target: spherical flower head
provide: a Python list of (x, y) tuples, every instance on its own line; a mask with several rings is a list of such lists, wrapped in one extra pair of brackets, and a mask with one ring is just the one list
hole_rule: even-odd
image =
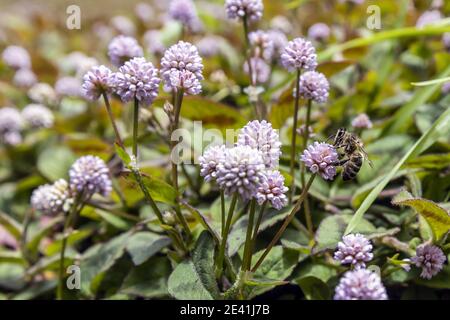
[(242, 19), (245, 17), (250, 21), (254, 22), (260, 20), (262, 17), (264, 7), (263, 6), (262, 0), (226, 0), (225, 4), (227, 15), (229, 19)]
[(195, 25), (196, 21), (198, 18), (196, 9), (194, 4), (192, 0), (171, 0), (169, 7), (169, 11), (168, 12), (171, 19), (178, 21), (184, 26), (190, 28)]
[(216, 174), (217, 178), (216, 179), (219, 186), (228, 195), (238, 193), (245, 201), (256, 196), (262, 177), (265, 167), (261, 153), (257, 150), (245, 145), (239, 145), (232, 148), (225, 149), (225, 153), (221, 162), (217, 165)]
[(316, 51), (314, 47), (311, 42), (306, 40), (302, 38), (296, 38), (288, 43), (284, 49), (283, 53), (281, 55), (281, 62), (284, 67), (289, 71), (293, 71), (297, 69), (314, 70), (317, 66), (317, 58)]
[(271, 124), (265, 120), (260, 121), (258, 120), (250, 121), (250, 122), (240, 130), (238, 137), (238, 145), (245, 145), (260, 151), (266, 168), (272, 169), (277, 168), (281, 154), (281, 144), (278, 133), (277, 131), (273, 129)]
[(148, 23), (155, 19), (155, 12), (153, 8), (150, 4), (143, 2), (141, 2), (135, 5), (134, 11), (136, 15), (142, 22), (147, 23)]
[(150, 105), (157, 96), (159, 89), (160, 79), (158, 76), (158, 71), (151, 62), (147, 62), (144, 58), (138, 57), (126, 62), (115, 75), (113, 82), (116, 92), (121, 98), (123, 102), (128, 102), (136, 98), (138, 100), (146, 105)]
[(328, 81), (325, 76), (321, 73), (314, 71), (309, 71), (301, 75), (300, 79), (299, 88), (300, 96), (306, 99), (312, 100), (318, 103), (324, 103), (328, 100), (329, 92), (329, 85)]
[(52, 112), (48, 108), (43, 105), (39, 104), (28, 104), (22, 111), (22, 115), (23, 119), (27, 122), (30, 127), (35, 128), (49, 128), (53, 125), (54, 121), (54, 117)]
[(361, 114), (360, 114), (352, 120), (352, 123), (351, 123), (354, 128), (363, 129), (367, 129), (372, 128), (373, 125), (370, 119), (367, 114), (363, 113)]
[(28, 51), (22, 47), (13, 45), (8, 47), (3, 51), (2, 58), (4, 63), (8, 66), (15, 69), (31, 69), (31, 60)]
[(81, 94), (81, 83), (79, 79), (75, 77), (63, 77), (59, 79), (58, 79), (55, 84), (55, 92), (60, 96), (79, 97)]
[(273, 17), (270, 22), (270, 27), (273, 29), (278, 30), (285, 34), (288, 34), (292, 32), (293, 28), (293, 26), (290, 20), (286, 16), (282, 15), (278, 15), (274, 17)]
[(267, 32), (267, 33), (271, 40), (272, 41), (275, 53), (273, 57), (271, 58), (278, 58), (282, 53), (288, 42), (286, 35), (281, 31), (276, 29), (272, 29)]
[(28, 91), (28, 95), (31, 100), (37, 103), (48, 105), (50, 105), (55, 104), (57, 100), (57, 96), (55, 91), (54, 91), (53, 87), (46, 83), (37, 83), (31, 87)]
[(69, 186), (66, 180), (60, 179), (51, 184), (46, 184), (41, 186), (34, 190), (31, 196), (30, 202), (33, 209), (40, 211), (45, 214), (51, 215), (69, 210), (67, 204), (70, 204), (71, 198), (70, 200)]
[(173, 87), (170, 85), (172, 72), (175, 70), (181, 71), (185, 70), (189, 71), (195, 75), (199, 81), (203, 80), (203, 76), (202, 73), (203, 69), (202, 58), (199, 56), (197, 48), (193, 45), (187, 42), (179, 41), (178, 43), (172, 46), (167, 50), (165, 51), (164, 55), (161, 60), (161, 74), (163, 79), (165, 83), (165, 90), (169, 90)]
[(421, 277), (426, 279), (430, 279), (441, 271), (446, 260), (446, 258), (442, 250), (438, 247), (434, 245), (428, 244), (424, 244), (416, 247), (416, 255), (411, 258), (411, 262), (417, 266), (417, 267), (422, 268)]
[(31, 87), (35, 84), (37, 83), (37, 78), (33, 71), (29, 69), (21, 69), (17, 70), (13, 78), (13, 84), (21, 88), (25, 88), (27, 89)]
[(259, 57), (263, 58), (267, 61), (271, 60), (274, 54), (274, 44), (270, 35), (266, 32), (261, 30), (257, 30), (249, 33), (249, 41), (251, 45), (255, 51), (255, 55)]
[(109, 195), (112, 189), (112, 184), (110, 176), (110, 172), (104, 161), (96, 156), (88, 155), (79, 158), (72, 166), (69, 171), (70, 181), (69, 179), (70, 190), (77, 193), (83, 192), (84, 196), (88, 198), (97, 192), (105, 197)]
[(170, 83), (165, 83), (165, 90), (168, 91), (172, 91), (172, 90), (176, 91), (181, 89), (184, 90), (184, 94), (197, 95), (201, 93), (202, 89), (200, 82), (193, 72), (186, 70), (179, 71), (175, 69), (170, 71)]
[(442, 15), (440, 11), (438, 10), (428, 10), (430, 11), (426, 11), (417, 19), (416, 24), (416, 28), (423, 28), (429, 25), (433, 24), (442, 19)]
[(217, 177), (217, 168), (218, 164), (222, 162), (225, 154), (225, 149), (226, 149), (225, 145), (221, 145), (217, 146), (212, 146), (206, 149), (202, 156), (199, 157), (200, 171), (200, 175), (204, 178), (206, 182), (210, 182)]
[(318, 41), (325, 41), (329, 38), (330, 34), (330, 29), (327, 24), (323, 23), (316, 23), (311, 26), (308, 30), (308, 38)]
[(212, 57), (220, 53), (220, 43), (223, 41), (221, 37), (215, 36), (208, 36), (201, 38), (196, 44), (199, 52), (202, 57)]
[(30, 200), (31, 207), (35, 210), (41, 211), (41, 212), (45, 213), (49, 211), (49, 206), (48, 195), (51, 189), (52, 188), (50, 184), (46, 184), (40, 186), (32, 192), (32, 194)]
[(135, 34), (136, 30), (136, 28), (132, 20), (125, 16), (120, 16), (120, 15), (111, 18), (110, 22), (112, 26), (119, 34), (126, 35), (130, 36)]
[(83, 78), (82, 91), (82, 95), (88, 99), (92, 101), (99, 99), (102, 94), (111, 92), (113, 87), (113, 73), (110, 69), (103, 65), (91, 67), (91, 70), (86, 73)]
[(143, 37), (144, 41), (146, 47), (149, 52), (155, 55), (162, 55), (166, 49), (166, 47), (163, 42), (161, 32), (157, 30), (150, 30), (145, 33)]
[(376, 273), (366, 269), (359, 269), (346, 272), (341, 279), (335, 291), (334, 300), (386, 300), (388, 299), (385, 287), (382, 283), (379, 275)]
[(336, 170), (335, 165), (338, 160), (338, 154), (333, 146), (329, 144), (325, 143), (314, 142), (314, 143), (308, 146), (304, 151), (300, 158), (301, 161), (304, 162), (306, 167), (313, 173), (318, 173), (323, 179), (328, 180), (332, 180), (336, 174)]
[(338, 242), (337, 250), (334, 255), (334, 259), (338, 261), (344, 265), (349, 264), (358, 269), (366, 267), (365, 262), (369, 262), (373, 257), (372, 248), (373, 248), (369, 240), (364, 236), (360, 234), (347, 234), (349, 235), (343, 236), (342, 241)]
[(120, 67), (124, 63), (129, 60), (136, 57), (143, 57), (143, 50), (141, 46), (140, 46), (135, 38), (123, 35), (119, 35), (111, 40), (108, 47), (108, 55), (111, 61), (115, 66)]
[(2, 136), (9, 133), (16, 132), (20, 132), (22, 129), (24, 124), (22, 116), (20, 112), (16, 108), (10, 107), (4, 107), (0, 109), (0, 133)]
[[(256, 82), (261, 84), (266, 82), (269, 80), (271, 69), (270, 71), (270, 67), (263, 59), (256, 57), (252, 57), (250, 60), (251, 68), (252, 66), (251, 70), (254, 74), (250, 76), (252, 76)], [(249, 67), (248, 65), (248, 61), (245, 61), (243, 68), (244, 72), (248, 74), (250, 73)]]
[(285, 194), (289, 189), (284, 185), (284, 178), (279, 171), (275, 170), (268, 170), (263, 174), (258, 190), (256, 197), (258, 204), (262, 205), (264, 202), (269, 201), (274, 209), (279, 210), (288, 204), (288, 199)]

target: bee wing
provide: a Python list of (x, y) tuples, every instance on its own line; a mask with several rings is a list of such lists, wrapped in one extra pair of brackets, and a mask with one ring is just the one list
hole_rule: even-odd
[(325, 142), (328, 143), (331, 139), (335, 139), (333, 138), (337, 135), (335, 134), (330, 135), (328, 138), (327, 138)]
[(368, 163), (371, 168), (373, 168), (374, 167), (372, 162), (369, 158), (367, 153), (363, 147), (360, 147), (360, 150), (364, 157), (364, 158)]

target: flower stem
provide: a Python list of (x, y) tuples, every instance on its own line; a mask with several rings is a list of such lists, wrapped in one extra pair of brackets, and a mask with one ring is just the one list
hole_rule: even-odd
[[(256, 75), (254, 72), (253, 67), (251, 63), (251, 47), (249, 37), (249, 31), (248, 20), (246, 15), (244, 15), (243, 19), (243, 23), (245, 42), (246, 46), (245, 48), (245, 52), (246, 62), (248, 66), (250, 81), (251, 86), (255, 87), (256, 85)], [(262, 111), (261, 109), (260, 111), (260, 103), (258, 102), (254, 102), (256, 103), (253, 103), (255, 111), (255, 116), (259, 119), (263, 118)]]
[(65, 253), (67, 245), (67, 240), (72, 228), (72, 224), (75, 220), (75, 217), (80, 209), (78, 207), (81, 201), (84, 192), (80, 192), (74, 202), (64, 224), (63, 233), (62, 245), (60, 254), (59, 269), (59, 277), (56, 296), (57, 300), (63, 300), (63, 291), (64, 275), (65, 257)]
[[(309, 136), (309, 130), (311, 113), (312, 101), (310, 98), (307, 105), (307, 110), (303, 135), (303, 149), (304, 151), (307, 147), (308, 140)], [(313, 239), (314, 235), (312, 219), (309, 204), (308, 196), (306, 194), (304, 202), (305, 202), (304, 206), (305, 218), (308, 231), (311, 239)], [(305, 184), (305, 173), (306, 169), (304, 164), (302, 161), (300, 171), (301, 175), (301, 179), (302, 187), (303, 188)]]
[(23, 257), (27, 262), (30, 266), (32, 264), (32, 260), (29, 254), (27, 247), (27, 238), (29, 226), (34, 215), (34, 209), (29, 209), (27, 210), (26, 210), (24, 219), (23, 224), (23, 230), (20, 245)]
[(283, 234), (285, 230), (295, 216), (296, 212), (300, 209), (302, 203), (310, 187), (313, 182), (316, 175), (314, 173), (310, 178), (307, 184), (303, 189), (299, 199), (290, 213), (283, 223), (283, 224), (278, 231), (268, 246), (251, 271), (254, 273), (259, 267), (271, 250), (275, 244), (276, 244)]
[(261, 207), (260, 210), (254, 230), (252, 238), (252, 250), (254, 249), (256, 241), (257, 235), (259, 231), (260, 224), (261, 224), (265, 209), (267, 205), (267, 200), (266, 200)]
[(138, 144), (137, 138), (138, 134), (138, 130), (139, 114), (139, 102), (137, 98), (135, 98), (134, 101), (133, 121), (133, 133), (132, 148), (132, 152), (137, 162)]
[[(171, 150), (170, 149), (171, 159), (171, 170), (173, 187), (174, 187), (179, 197), (180, 194), (178, 182), (178, 170), (177, 159), (173, 159), (173, 151), (176, 145), (176, 141), (172, 141), (172, 136), (174, 131), (179, 128), (178, 127), (184, 93), (184, 89), (180, 88), (174, 93), (174, 121), (171, 126), (170, 142)], [(178, 219), (185, 231), (188, 236), (192, 235), (191, 234), (189, 227), (186, 220), (181, 211), (178, 201), (175, 206), (175, 212)]]
[(104, 92), (102, 95), (104, 100), (107, 112), (114, 131), (115, 133), (116, 142), (122, 149), (126, 149), (124, 147), (123, 141), (121, 137), (115, 121), (107, 94)]
[(243, 271), (249, 270), (251, 266), (252, 250), (252, 236), (254, 219), (255, 213), (256, 204), (256, 200), (254, 197), (251, 201), (248, 222), (246, 237), (244, 249), (243, 261), (241, 269)]
[(296, 146), (297, 126), (299, 103), (299, 83), (301, 72), (298, 68), (296, 78), (296, 84), (294, 104), (294, 112), (292, 136), (291, 144), (290, 165), (290, 174), (292, 179), (291, 188), (289, 195), (289, 203), (292, 203), (292, 199), (295, 192), (295, 166)]
[(237, 202), (238, 194), (234, 192), (232, 199), (229, 209), (226, 221), (225, 226), (223, 229), (222, 236), (222, 241), (219, 250), (217, 264), (217, 273), (218, 277), (220, 277), (222, 273), (223, 262), (225, 253), (228, 235), (230, 228), (233, 215), (235, 207)]
[(225, 224), (226, 215), (225, 212), (225, 197), (224, 192), (221, 188), (220, 192), (221, 202), (221, 233), (223, 239)]

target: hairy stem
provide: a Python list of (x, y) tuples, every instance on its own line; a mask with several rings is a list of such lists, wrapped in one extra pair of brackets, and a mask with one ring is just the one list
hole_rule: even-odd
[(310, 187), (313, 182), (316, 175), (314, 173), (309, 180), (307, 184), (303, 189), (299, 199), (298, 199), (296, 204), (288, 216), (285, 220), (280, 228), (268, 246), (251, 271), (254, 273), (259, 267), (271, 250), (281, 237), (289, 224), (294, 217), (296, 213), (300, 208)]
[(137, 98), (135, 98), (134, 101), (133, 121), (133, 131), (132, 148), (132, 152), (137, 162), (138, 154), (138, 132), (139, 112), (139, 102)]
[(114, 131), (115, 133), (116, 143), (123, 149), (124, 149), (124, 145), (115, 121), (107, 94), (105, 91), (102, 95), (104, 100), (107, 112)]
[(221, 188), (220, 192), (221, 202), (221, 235), (223, 239), (225, 227), (225, 221), (226, 217), (225, 210), (225, 197), (224, 192)]
[[(59, 267), (59, 276), (56, 296), (57, 300), (62, 300), (63, 298), (64, 269), (65, 255), (67, 244), (67, 239), (71, 232), (75, 218), (78, 212), (82, 209), (83, 205), (81, 201), (83, 197), (84, 192), (80, 192), (76, 198), (66, 219), (63, 230), (63, 234), (62, 245), (60, 254)], [(81, 203), (81, 207), (79, 209), (80, 203)]]
[(254, 249), (256, 241), (257, 235), (259, 231), (260, 224), (261, 224), (265, 209), (267, 205), (267, 200), (266, 200), (261, 207), (260, 210), (254, 230), (252, 238), (252, 250)]
[[(181, 110), (184, 92), (183, 88), (179, 88), (178, 90), (174, 92), (174, 103), (175, 101), (174, 110), (174, 120), (171, 126), (170, 142), (171, 150), (170, 149), (171, 161), (171, 166), (172, 182), (178, 196), (180, 196), (178, 181), (178, 170), (177, 159), (173, 159), (174, 155), (173, 153), (176, 145), (176, 141), (172, 141), (173, 137), (173, 132), (178, 129)], [(191, 233), (189, 227), (186, 220), (181, 211), (180, 207), (177, 202), (175, 206), (175, 211), (177, 218), (181, 224), (185, 231), (189, 237)]]
[(295, 192), (295, 166), (296, 146), (297, 126), (299, 103), (299, 80), (302, 71), (298, 68), (296, 78), (296, 84), (294, 104), (294, 110), (292, 136), (291, 143), (290, 166), (290, 174), (292, 178), (291, 189), (289, 193), (289, 203), (292, 203), (292, 199)]
[(244, 250), (243, 261), (241, 269), (243, 271), (249, 270), (251, 266), (252, 248), (251, 249), (253, 227), (255, 212), (256, 204), (256, 200), (254, 197), (251, 201), (250, 208), (248, 223), (245, 243)]
[(223, 230), (222, 237), (222, 241), (219, 250), (217, 264), (217, 273), (218, 277), (220, 277), (222, 273), (223, 263), (226, 247), (228, 235), (231, 225), (233, 215), (237, 201), (238, 195), (237, 193), (234, 193), (232, 199), (229, 209), (224, 229)]
[[(311, 113), (312, 101), (311, 99), (308, 100), (304, 131), (303, 132), (303, 142), (302, 146), (304, 151), (306, 149), (309, 137), (309, 130)], [(312, 220), (309, 204), (309, 200), (306, 194), (304, 202), (305, 202), (304, 206), (305, 218), (308, 231), (311, 239), (313, 239), (314, 235)], [(302, 161), (301, 166), (300, 174), (301, 172), (301, 177), (302, 189), (305, 185), (305, 175), (306, 167)]]

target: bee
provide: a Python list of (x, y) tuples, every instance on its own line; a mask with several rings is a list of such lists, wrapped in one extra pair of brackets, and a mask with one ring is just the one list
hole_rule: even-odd
[(335, 165), (342, 166), (342, 177), (344, 181), (348, 181), (354, 179), (360, 170), (364, 160), (367, 160), (370, 166), (373, 167), (372, 162), (368, 158), (367, 152), (364, 150), (364, 146), (361, 140), (356, 134), (349, 132), (344, 128), (340, 128), (334, 136), (333, 146), (337, 149), (342, 149), (343, 153), (344, 154), (340, 154), (341, 160)]

